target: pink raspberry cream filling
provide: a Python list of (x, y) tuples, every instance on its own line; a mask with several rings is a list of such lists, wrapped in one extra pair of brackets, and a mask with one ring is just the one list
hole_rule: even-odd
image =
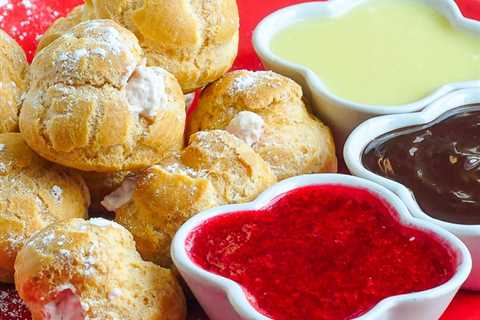
[(212, 218), (190, 233), (186, 244), (190, 258), (201, 267), (210, 272), (230, 279), (242, 286), (252, 306), (266, 316), (276, 320), (287, 319), (350, 319), (363, 315), (385, 298), (401, 294), (416, 292), (434, 288), (448, 281), (456, 271), (457, 259), (453, 251), (431, 234), (400, 224), (396, 211), (381, 199), (367, 190), (339, 185), (320, 185), (300, 188), (280, 196), (263, 210), (231, 213)]

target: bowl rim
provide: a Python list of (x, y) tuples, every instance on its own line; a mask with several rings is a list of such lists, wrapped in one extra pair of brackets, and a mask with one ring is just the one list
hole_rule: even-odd
[(471, 237), (480, 237), (480, 224), (472, 225), (454, 223), (434, 218), (421, 209), (413, 194), (407, 187), (400, 183), (383, 177), (372, 172), (365, 167), (362, 162), (362, 157), (365, 147), (374, 139), (386, 133), (402, 128), (414, 125), (422, 125), (434, 121), (446, 113), (455, 109), (472, 104), (480, 103), (480, 88), (475, 87), (454, 91), (437, 100), (422, 111), (413, 113), (386, 115), (372, 118), (362, 123), (352, 131), (345, 144), (343, 152), (345, 162), (348, 168), (353, 175), (367, 179), (382, 185), (396, 194), (406, 205), (412, 214), (417, 217), (434, 223), (460, 236)]
[(265, 191), (253, 202), (222, 206), (204, 211), (194, 216), (183, 225), (176, 234), (172, 242), (171, 253), (173, 261), (181, 273), (185, 273), (197, 280), (216, 288), (225, 293), (229, 302), (237, 313), (244, 319), (256, 319), (267, 320), (271, 319), (256, 310), (248, 300), (246, 295), (239, 284), (232, 280), (206, 271), (190, 259), (187, 252), (186, 241), (190, 233), (208, 220), (220, 215), (241, 211), (259, 210), (268, 206), (277, 197), (298, 188), (315, 185), (342, 185), (365, 189), (373, 193), (388, 203), (397, 212), (400, 223), (432, 234), (454, 251), (458, 259), (456, 272), (448, 281), (441, 285), (427, 290), (388, 297), (382, 300), (366, 313), (355, 319), (362, 320), (368, 320), (382, 315), (395, 306), (403, 303), (414, 302), (424, 299), (433, 299), (459, 289), (470, 273), (472, 266), (471, 256), (465, 245), (451, 233), (432, 223), (411, 216), (403, 202), (392, 192), (380, 185), (362, 178), (340, 174), (313, 174), (290, 178), (276, 184)]
[[(288, 70), (301, 75), (312, 92), (318, 93), (339, 105), (347, 106), (352, 109), (370, 114), (393, 114), (418, 111), (449, 92), (475, 85), (480, 87), (480, 79), (446, 84), (438, 88), (429, 95), (421, 99), (407, 104), (387, 105), (358, 103), (340, 96), (327, 87), (319, 75), (309, 68), (289, 61), (274, 53), (270, 47), (271, 42), (275, 35), (291, 25), (314, 17), (327, 18), (336, 17), (372, 0), (331, 0), (327, 1), (308, 2), (289, 6), (276, 11), (264, 18), (254, 30), (252, 40), (254, 49), (263, 62), (267, 61), (271, 65), (276, 65), (281, 69)], [(447, 18), (450, 23), (456, 28), (478, 34), (480, 43), (480, 21), (475, 20), (464, 17), (454, 0), (415, 0), (425, 3)]]

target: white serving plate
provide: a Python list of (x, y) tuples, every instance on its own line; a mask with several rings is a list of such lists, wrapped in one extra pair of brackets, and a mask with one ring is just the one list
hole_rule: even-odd
[[(480, 86), (480, 81), (472, 81), (448, 84), (439, 88), (429, 96), (415, 102), (403, 105), (393, 106), (373, 105), (356, 103), (336, 95), (326, 86), (318, 75), (310, 69), (301, 65), (292, 63), (272, 52), (270, 46), (272, 39), (281, 31), (289, 26), (305, 20), (316, 19), (330, 19), (343, 14), (369, 1), (370, 0), (331, 0), (326, 2), (313, 2), (290, 6), (275, 12), (267, 17), (257, 26), (253, 36), (253, 45), (258, 55), (266, 67), (293, 79), (302, 85), (306, 96), (319, 116), (333, 129), (338, 147), (342, 147), (350, 131), (365, 120), (377, 115), (403, 113), (419, 111), (440, 97), (452, 91), (471, 86)], [(426, 3), (441, 13), (458, 29), (469, 31), (479, 35), (480, 43), (480, 22), (465, 18), (460, 11), (454, 0), (416, 0)]]
[(320, 174), (300, 176), (285, 180), (275, 185), (263, 193), (254, 202), (243, 204), (223, 206), (206, 211), (195, 216), (186, 222), (177, 233), (173, 241), (171, 251), (173, 260), (178, 269), (211, 320), (244, 320), (251, 319), (266, 320), (270, 319), (259, 313), (248, 301), (244, 292), (238, 284), (231, 280), (206, 271), (196, 264), (189, 258), (185, 244), (189, 234), (206, 221), (216, 216), (246, 210), (258, 210), (266, 207), (278, 196), (294, 189), (310, 185), (335, 184), (364, 188), (377, 195), (391, 205), (398, 213), (400, 222), (404, 225), (408, 225), (435, 235), (442, 240), (456, 252), (458, 259), (458, 266), (455, 274), (449, 281), (442, 285), (426, 291), (389, 297), (383, 300), (367, 313), (356, 320), (421, 320), (438, 319), (447, 307), (467, 277), (471, 269), (471, 260), (469, 252), (463, 243), (450, 233), (432, 223), (412, 217), (403, 203), (396, 195), (382, 186), (364, 179), (351, 176), (336, 174)]
[(410, 190), (402, 184), (378, 175), (365, 168), (362, 162), (362, 157), (365, 147), (374, 139), (384, 134), (400, 128), (425, 124), (433, 121), (448, 111), (466, 105), (480, 103), (480, 89), (476, 88), (470, 88), (453, 92), (438, 100), (421, 112), (397, 115), (389, 115), (377, 117), (366, 121), (356, 128), (349, 137), (344, 148), (344, 159), (351, 173), (357, 176), (373, 181), (382, 185), (397, 194), (407, 206), (411, 213), (416, 217), (433, 223), (449, 231), (454, 234), (464, 242), (470, 251), (473, 259), (473, 269), (471, 274), (465, 283), (464, 288), (476, 290), (480, 290), (480, 225), (465, 225), (446, 222), (434, 218), (428, 215), (421, 209)]

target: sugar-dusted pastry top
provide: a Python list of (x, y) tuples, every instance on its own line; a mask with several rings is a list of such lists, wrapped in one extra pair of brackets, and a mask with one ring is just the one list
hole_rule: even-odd
[(253, 149), (267, 161), (278, 178), (282, 179), (302, 174), (322, 172), (335, 172), (337, 168), (337, 162), (333, 137), (329, 129), (311, 114), (307, 109), (302, 99), (302, 88), (292, 80), (275, 73), (267, 71), (254, 72), (242, 70), (229, 73), (208, 87), (202, 93), (198, 108), (193, 112), (190, 125), (187, 134), (192, 134), (198, 131), (217, 129), (225, 129), (252, 145)]
[(90, 200), (88, 190), (80, 175), (50, 163), (36, 155), (26, 144), (19, 133), (5, 133), (0, 135), (0, 282), (13, 282), (13, 266), (17, 253), (22, 247), (26, 240), (35, 232), (54, 222), (75, 217), (80, 218), (86, 217)]
[(54, 224), (35, 234), (20, 252), (15, 264), (15, 284), (20, 295), (30, 309), (34, 320), (46, 319), (80, 319), (139, 320), (181, 320), (186, 318), (185, 298), (174, 274), (168, 269), (164, 269), (152, 263), (143, 261), (135, 248), (135, 243), (130, 233), (123, 227), (113, 222), (100, 218), (88, 220), (76, 219)]
[(7, 33), (0, 29), (0, 133), (11, 132), (18, 132), (18, 116), (23, 97), (27, 86), (27, 79), (28, 65), (24, 51)]
[(133, 32), (138, 38), (146, 54), (148, 65), (162, 67), (176, 76), (185, 92), (190, 92), (202, 87), (222, 76), (231, 66), (237, 54), (239, 34), (239, 20), (237, 4), (235, 0), (204, 0), (198, 1), (176, 0), (129, 1), (87, 0), (84, 5), (77, 8), (67, 17), (59, 20), (46, 32), (39, 45), (39, 50), (41, 50), (76, 24), (89, 19), (111, 19)]
[(251, 201), (267, 188), (277, 181), (269, 165), (244, 142), (224, 130), (214, 130), (207, 132), (199, 132), (193, 135), (188, 146), (177, 159), (153, 166), (137, 176), (136, 180), (129, 180), (118, 190), (105, 198), (103, 205), (116, 212), (116, 221), (123, 225), (132, 232), (137, 243), (137, 247), (145, 259), (167, 266), (171, 264), (169, 249), (172, 238), (180, 226), (190, 217), (203, 210), (221, 205)]
[(183, 147), (183, 134), (185, 123), (185, 100), (179, 84), (173, 75), (158, 67), (145, 67), (144, 53), (133, 33), (110, 20), (91, 20), (78, 25), (57, 39), (35, 57), (31, 67), (31, 84), (23, 105), (20, 117), (20, 128), (28, 144), (43, 157), (66, 166), (86, 171), (106, 172), (139, 169), (155, 164)]

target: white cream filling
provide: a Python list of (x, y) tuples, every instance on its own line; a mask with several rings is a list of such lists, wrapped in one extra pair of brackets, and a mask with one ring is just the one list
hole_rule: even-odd
[(83, 308), (81, 304), (80, 298), (74, 293), (74, 289), (70, 288), (65, 288), (59, 292), (56, 299), (52, 301), (45, 305), (43, 310), (44, 316), (46, 320), (85, 320), (85, 313)]
[(112, 212), (120, 208), (131, 200), (136, 188), (136, 184), (137, 180), (135, 177), (127, 177), (123, 182), (121, 186), (110, 194), (105, 197), (101, 203), (104, 208)]
[(126, 86), (126, 97), (129, 104), (130, 111), (135, 114), (138, 114), (146, 118), (154, 119), (159, 108), (164, 107), (167, 101), (166, 89), (165, 86), (166, 72), (164, 69), (157, 67), (150, 67), (138, 66), (133, 73)]
[(253, 112), (247, 111), (242, 111), (235, 116), (226, 128), (226, 131), (234, 135), (245, 142), (250, 146), (252, 146), (260, 140), (264, 132), (265, 123), (262, 117), (257, 114)]

